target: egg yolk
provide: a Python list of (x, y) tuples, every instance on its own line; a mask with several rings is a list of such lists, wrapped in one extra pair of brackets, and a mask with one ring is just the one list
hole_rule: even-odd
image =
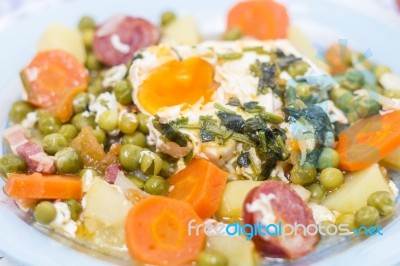
[(151, 114), (155, 114), (157, 110), (163, 107), (167, 107), (185, 103), (189, 104), (193, 104), (203, 97), (205, 102), (209, 102), (210, 98), (214, 91), (213, 85), (214, 71), (214, 67), (206, 61), (197, 57), (193, 57), (181, 61), (173, 60), (162, 65), (152, 72), (146, 80), (141, 85), (138, 90), (137, 98), (141, 107)]

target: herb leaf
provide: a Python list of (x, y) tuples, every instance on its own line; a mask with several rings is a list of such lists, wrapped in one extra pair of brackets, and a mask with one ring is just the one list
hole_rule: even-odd
[(156, 115), (154, 119), (153, 120), (153, 124), (156, 129), (160, 131), (165, 138), (172, 142), (173, 142), (177, 143), (180, 147), (183, 147), (187, 146), (187, 136), (179, 131), (172, 125), (168, 123), (163, 123), (160, 121), (160, 117)]
[(221, 112), (221, 111), (217, 113), (218, 118), (221, 120), (221, 124), (223, 125), (234, 132), (239, 133), (243, 133), (245, 124), (245, 120), (239, 115), (226, 112)]
[(276, 65), (265, 62), (261, 63), (257, 59), (256, 63), (251, 65), (250, 67), (250, 71), (257, 77), (259, 77), (259, 82), (257, 90), (258, 95), (259, 94), (266, 94), (270, 89), (274, 90), (276, 88), (277, 78), (277, 69)]

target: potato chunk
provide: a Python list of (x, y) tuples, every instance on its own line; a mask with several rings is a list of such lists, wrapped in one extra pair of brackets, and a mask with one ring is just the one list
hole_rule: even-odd
[(196, 22), (193, 16), (188, 16), (186, 17), (178, 18), (174, 21), (164, 28), (163, 32), (164, 38), (171, 39), (181, 44), (193, 45), (198, 44), (201, 40), (200, 36), (197, 29)]
[(83, 64), (86, 58), (86, 53), (82, 39), (81, 33), (77, 30), (72, 28), (67, 27), (61, 24), (51, 24), (46, 30), (39, 40), (38, 45), (38, 51), (44, 51), (48, 50), (59, 49), (68, 52), (72, 54)]
[(243, 204), (248, 193), (254, 188), (258, 186), (262, 183), (261, 181), (243, 180), (238, 181), (234, 181), (228, 182), (225, 188), (219, 208), (217, 211), (216, 216), (218, 219), (231, 222), (235, 222), (242, 217), (242, 212)]
[[(102, 179), (95, 179), (85, 195), (86, 205), (83, 212), (84, 221), (90, 221), (90, 224), (95, 224), (91, 221), (96, 221), (99, 226), (109, 227), (112, 226), (124, 226), (125, 221), (127, 214), (132, 206), (132, 204), (116, 186), (110, 185)], [(96, 230), (101, 228), (87, 228)]]
[(207, 239), (208, 245), (211, 250), (215, 250), (226, 256), (229, 261), (228, 266), (241, 266), (245, 265), (248, 266), (252, 266), (257, 264), (257, 256), (255, 251), (253, 242), (248, 240), (243, 236), (222, 236), (217, 235), (213, 236), (209, 236)]
[(368, 168), (347, 174), (345, 178), (345, 183), (337, 190), (331, 193), (321, 204), (331, 209), (343, 213), (352, 213), (356, 211), (360, 208), (366, 205), (368, 196), (377, 191), (385, 191), (392, 193), (388, 184), (388, 180), (382, 173), (377, 163)]

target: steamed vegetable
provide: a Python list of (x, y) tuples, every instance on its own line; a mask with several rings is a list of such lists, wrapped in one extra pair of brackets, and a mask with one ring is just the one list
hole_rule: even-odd
[(82, 160), (85, 167), (92, 168), (104, 172), (107, 167), (117, 162), (117, 153), (114, 154), (111, 150), (106, 154), (102, 146), (98, 141), (96, 137), (92, 128), (88, 127), (84, 127), (78, 135), (78, 136), (71, 141), (70, 145), (79, 155)]
[(56, 23), (47, 27), (47, 28), (39, 40), (38, 45), (38, 51), (45, 51), (58, 49), (69, 53), (73, 55), (82, 63), (84, 63), (86, 58), (86, 53), (81, 33), (78, 30), (67, 27), (61, 24)]
[(368, 205), (376, 208), (381, 216), (386, 216), (391, 213), (393, 212), (394, 208), (395, 201), (395, 197), (391, 193), (384, 191), (377, 191), (372, 194), (368, 197), (367, 202)]
[(197, 264), (195, 265), (202, 266), (227, 266), (228, 264), (228, 259), (222, 254), (218, 252), (211, 250), (207, 251), (204, 251), (201, 253), (200, 254), (196, 261)]
[(86, 204), (83, 214), (83, 220), (87, 228), (93, 232), (109, 227), (118, 227), (122, 230), (124, 227), (124, 223), (132, 204), (116, 186), (109, 185), (108, 183), (96, 177), (90, 186), (85, 196)]
[(215, 215), (220, 220), (232, 222), (238, 221), (242, 216), (242, 207), (245, 199), (248, 193), (254, 188), (263, 183), (259, 181), (246, 180), (241, 181), (232, 181), (227, 183), (220, 203), (217, 211)]
[(228, 266), (240, 266), (244, 265), (249, 266), (253, 266), (257, 265), (257, 255), (255, 250), (254, 245), (251, 241), (246, 240), (245, 236), (216, 236), (208, 236), (207, 241), (209, 245), (209, 250), (214, 250), (225, 256), (228, 260)]
[(370, 195), (377, 191), (384, 191), (391, 193), (387, 180), (380, 170), (378, 165), (376, 164), (362, 170), (346, 174), (345, 181), (343, 185), (337, 190), (328, 195), (322, 204), (330, 209), (343, 213), (353, 213), (367, 204), (367, 200)]
[(171, 22), (163, 28), (163, 34), (164, 38), (167, 38), (176, 41), (177, 43), (184, 44), (193, 45), (197, 44), (202, 40), (198, 31), (195, 19), (193, 16), (187, 16), (185, 17), (177, 18)]
[(17, 101), (13, 103), (9, 112), (9, 117), (12, 122), (16, 123), (20, 123), (26, 117), (28, 113), (34, 111), (34, 108), (28, 103), (24, 101)]
[(28, 102), (38, 107), (47, 108), (53, 111), (59, 119), (65, 122), (72, 116), (72, 101), (75, 96), (87, 87), (88, 83), (88, 75), (87, 71), (81, 63), (72, 55), (66, 52), (59, 50), (51, 50), (38, 53), (28, 66), (21, 71), (21, 76), (24, 87), (28, 95)]
[(380, 163), (387, 168), (395, 170), (400, 170), (400, 148), (398, 148), (396, 149), (381, 160)]
[(394, 111), (381, 115), (379, 114), (365, 119), (359, 120), (350, 127), (345, 130), (339, 135), (339, 140), (336, 149), (340, 156), (340, 169), (353, 171), (362, 169), (372, 165), (385, 157), (395, 150), (400, 144), (400, 111)]
[(6, 194), (15, 199), (22, 199), (26, 198), (31, 199), (80, 199), (82, 196), (81, 182), (79, 178), (71, 176), (66, 176), (50, 175), (44, 176), (39, 173), (33, 173), (32, 175), (18, 174), (9, 174), (6, 184), (4, 188)]
[(168, 195), (168, 197), (184, 201), (190, 204), (201, 218), (209, 218), (216, 212), (221, 201), (227, 178), (227, 173), (217, 167), (205, 159), (197, 158), (192, 160), (186, 168), (179, 172), (172, 175), (169, 179), (170, 184), (174, 187)]
[(328, 191), (333, 190), (338, 188), (342, 185), (344, 181), (344, 177), (342, 172), (339, 169), (335, 168), (326, 168), (320, 173), (319, 180), (320, 184)]
[(247, 0), (237, 4), (228, 12), (227, 29), (236, 28), (240, 30), (244, 35), (262, 40), (285, 38), (286, 36), (289, 23), (288, 15), (284, 6), (272, 0)]
[(45, 225), (50, 223), (55, 219), (57, 214), (56, 210), (54, 206), (51, 202), (47, 201), (42, 201), (35, 207), (34, 212), (34, 216), (36, 221), (40, 223)]
[(355, 223), (356, 227), (361, 227), (363, 226), (368, 228), (376, 225), (379, 219), (379, 213), (377, 209), (373, 207), (369, 206), (364, 206), (359, 209), (355, 214)]
[(127, 246), (132, 257), (143, 263), (159, 265), (177, 265), (186, 264), (196, 259), (203, 248), (205, 240), (204, 231), (200, 230), (198, 235), (195, 231), (188, 232), (188, 225), (193, 219), (192, 226), (200, 225), (203, 222), (190, 205), (181, 201), (160, 196), (151, 196), (141, 201), (132, 208), (129, 213), (125, 225)]

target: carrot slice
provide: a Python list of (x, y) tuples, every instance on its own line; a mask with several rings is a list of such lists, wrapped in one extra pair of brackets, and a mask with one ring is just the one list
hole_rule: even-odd
[(66, 91), (64, 95), (59, 99), (59, 103), (51, 109), (52, 114), (62, 122), (64, 123), (69, 121), (73, 114), (73, 108), (72, 103), (75, 97), (81, 92), (85, 91), (87, 89), (84, 87), (77, 87), (70, 90)]
[(200, 217), (204, 219), (212, 216), (217, 210), (220, 203), (227, 179), (227, 173), (223, 171), (207, 160), (200, 158), (194, 158), (185, 169), (173, 175), (169, 179), (170, 183), (173, 187), (172, 191), (168, 195), (169, 197), (184, 201), (192, 205)]
[(69, 176), (60, 176), (56, 175), (44, 176), (38, 172), (31, 175), (19, 174), (9, 174), (4, 189), (6, 194), (13, 198), (20, 199), (80, 199), (82, 195), (81, 181), (80, 178)]
[(162, 265), (182, 265), (195, 260), (203, 248), (205, 241), (204, 230), (193, 231), (189, 232), (188, 225), (194, 226), (199, 225), (203, 222), (190, 205), (181, 201), (160, 196), (152, 196), (142, 200), (131, 209), (127, 217), (125, 228), (127, 245), (130, 253), (133, 258), (147, 264)]
[(336, 149), (340, 157), (340, 169), (353, 171), (365, 168), (377, 162), (385, 157), (400, 145), (400, 111), (394, 111), (383, 115), (377, 115), (358, 121), (350, 127), (343, 131), (340, 135)]
[(63, 102), (63, 98), (71, 90), (77, 88), (86, 88), (89, 80), (88, 72), (82, 64), (72, 55), (64, 51), (58, 50), (50, 50), (38, 53), (27, 67), (21, 71), (21, 77), (26, 91), (28, 95), (28, 101), (33, 105), (44, 108), (49, 108), (53, 106), (56, 106)]
[(287, 12), (284, 6), (272, 0), (250, 0), (241, 2), (236, 5), (229, 11), (227, 21), (227, 29), (238, 28), (244, 35), (263, 40), (268, 39), (272, 39), (285, 38), (287, 34), (287, 30), (289, 26), (289, 21)]

